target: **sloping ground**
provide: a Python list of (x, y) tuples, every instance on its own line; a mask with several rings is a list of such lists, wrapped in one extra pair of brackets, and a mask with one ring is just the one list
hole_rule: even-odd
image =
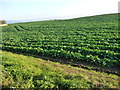
[(119, 88), (120, 86), (120, 77), (119, 77), (116, 75), (109, 74), (97, 72), (90, 70), (83, 69), (81, 68), (77, 68), (66, 65), (53, 62), (49, 61), (41, 60), (43, 59), (35, 58), (30, 56), (26, 56), (17, 54), (14, 54), (10, 52), (2, 51), (2, 83), (4, 88), (43, 88), (57, 88), (61, 89), (76, 88), (97, 88), (101, 87), (110, 88)]
[(35, 55), (39, 56), (42, 55), (46, 57), (59, 58), (71, 60), (78, 62), (86, 61), (86, 62), (94, 64), (97, 66), (99, 65), (103, 66), (112, 67), (120, 67), (120, 59), (119, 61), (120, 55), (120, 51), (118, 34), (118, 19), (117, 14), (111, 14), (107, 15), (102, 15), (87, 17), (74, 19), (68, 20), (55, 20), (36, 22), (25, 23), (13, 24), (9, 25), (2, 28), (2, 49), (7, 51), (23, 53)]

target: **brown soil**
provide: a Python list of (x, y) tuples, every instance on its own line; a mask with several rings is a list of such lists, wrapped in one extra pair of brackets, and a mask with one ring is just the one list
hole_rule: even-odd
[(80, 61), (76, 60), (64, 59), (58, 58), (54, 58), (42, 56), (33, 55), (24, 53), (16, 53), (19, 54), (30, 56), (33, 56), (34, 57), (43, 59), (47, 61), (58, 62), (62, 64), (65, 64), (70, 65), (74, 67), (82, 68), (88, 70), (93, 70), (99, 72), (104, 72), (110, 74), (114, 74), (120, 76), (120, 73), (119, 66), (108, 67), (97, 65), (90, 63), (89, 63), (85, 61), (79, 60)]
[(62, 64), (66, 64), (70, 65), (74, 67), (83, 68), (89, 70), (94, 70), (98, 72), (104, 72), (110, 74), (114, 74), (120, 76), (120, 71), (118, 66), (114, 67), (116, 66), (112, 67), (107, 67), (93, 64), (83, 61), (67, 60), (65, 59), (57, 59), (59, 58), (55, 59), (57, 58), (53, 58), (42, 56), (35, 56), (35, 57), (43, 59), (47, 61), (49, 61), (58, 62)]

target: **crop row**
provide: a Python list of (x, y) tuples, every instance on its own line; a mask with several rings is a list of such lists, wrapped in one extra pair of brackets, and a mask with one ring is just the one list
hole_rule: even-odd
[[(48, 44), (50, 42), (47, 42), (47, 44), (43, 43), (41, 41), (41, 43), (37, 41), (33, 40), (35, 41), (32, 41), (28, 42), (28, 45), (26, 42), (27, 46), (35, 48), (41, 47), (39, 48), (53, 49), (59, 48), (60, 49), (64, 47), (64, 45), (67, 49), (67, 47), (72, 48), (74, 47), (75, 48), (71, 50), (74, 50), (76, 47), (76, 49), (82, 47), (84, 47), (90, 49), (106, 50), (113, 51), (116, 53), (119, 53), (120, 49), (120, 47), (116, 46), (109, 46), (99, 45), (85, 44), (79, 43), (78, 45), (74, 43), (65, 43), (67, 42), (63, 43), (61, 42), (56, 44), (56, 46), (54, 41), (53, 44)], [(7, 43), (8, 42), (3, 43), (3, 45), (8, 46), (17, 46), (21, 47), (21, 46), (25, 47), (25, 45), (24, 41), (22, 42), (20, 42), (17, 44), (11, 42), (10, 44), (9, 42)]]
[(97, 55), (95, 56), (91, 55), (93, 54), (85, 55), (87, 56), (80, 54), (82, 53), (71, 52), (63, 50), (56, 50), (52, 49), (50, 50), (39, 48), (24, 47), (11, 47), (13, 46), (9, 47), (5, 46), (7, 47), (2, 47), (3, 51), (4, 50), (15, 52), (18, 53), (18, 52), (31, 54), (35, 55), (39, 55), (48, 56), (61, 58), (70, 59), (79, 60), (83, 60), (93, 63), (102, 65), (106, 66), (119, 65), (120, 65), (120, 61), (116, 60), (110, 60), (106, 58), (100, 59)]
[(39, 48), (37, 49), (41, 48), (47, 50), (64, 50), (69, 52), (80, 53), (83, 55), (86, 55), (84, 56), (91, 54), (94, 56), (96, 55), (100, 58), (103, 59), (103, 58), (107, 58), (111, 60), (116, 59), (114, 60), (119, 60), (120, 56), (119, 53), (115, 53), (114, 51), (106, 50), (91, 49), (84, 47), (80, 47), (66, 46), (59, 46), (55, 45), (57, 46), (53, 45), (54, 46), (48, 45), (40, 45), (36, 46), (29, 46), (27, 47), (34, 48)]

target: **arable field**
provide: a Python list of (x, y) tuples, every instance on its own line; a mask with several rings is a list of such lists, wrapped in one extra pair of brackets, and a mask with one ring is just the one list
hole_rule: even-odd
[[(75, 63), (76, 64), (72, 66), (74, 66), (79, 63), (86, 63), (94, 65), (97, 67), (98, 66), (110, 68), (112, 68), (110, 72), (114, 72), (114, 67), (118, 69), (120, 68), (120, 53), (119, 40), (120, 42), (118, 35), (119, 32), (118, 27), (118, 14), (108, 14), (104, 15), (101, 15), (88, 17), (78, 18), (66, 20), (51, 20), (47, 21), (31, 22), (14, 24), (10, 24), (7, 26), (2, 27), (2, 48), (4, 51), (8, 51), (16, 53), (28, 55), (32, 55), (40, 57), (44, 56), (45, 57), (57, 59), (56, 60), (58, 63), (61, 58), (62, 62), (66, 62), (70, 61)], [(92, 84), (94, 83), (87, 83), (87, 81), (85, 81), (85, 86), (81, 83), (77, 86), (75, 83), (75, 87), (89, 87), (87, 88), (94, 87), (98, 87)], [(109, 81), (108, 80), (109, 84), (103, 84), (99, 87), (108, 87), (110, 88), (115, 86)], [(39, 85), (37, 86), (44, 87), (41, 83), (43, 78), (39, 80), (38, 79)], [(5, 65), (3, 64), (4, 67), (8, 68), (9, 66), (10, 65)], [(6, 56), (2, 59), (4, 60), (2, 61), (7, 60)], [(118, 84), (120, 83), (116, 83), (115, 85), (118, 89)], [(51, 86), (50, 87), (58, 86), (55, 84)], [(57, 68), (58, 67), (52, 67), (53, 70)], [(120, 75), (118, 71), (116, 77)], [(113, 81), (118, 82), (117, 78)], [(84, 74), (84, 80), (87, 75)], [(28, 78), (33, 81), (33, 78)], [(66, 88), (67, 83), (64, 83)], [(30, 68), (30, 73), (32, 69), (33, 68)], [(30, 84), (32, 85), (36, 87), (34, 84)], [(11, 71), (9, 72), (11, 76)], [(38, 67), (39, 69), (39, 66), (35, 67), (37, 68)], [(7, 58), (10, 59), (10, 57)], [(64, 72), (66, 72), (65, 69)], [(55, 82), (54, 79), (53, 82)], [(42, 82), (45, 83), (45, 81)], [(18, 61), (13, 61), (16, 62)], [(16, 69), (18, 68), (17, 66)], [(15, 83), (14, 79), (13, 80)]]

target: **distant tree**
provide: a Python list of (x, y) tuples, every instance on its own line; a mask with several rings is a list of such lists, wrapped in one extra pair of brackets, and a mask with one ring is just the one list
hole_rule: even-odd
[(2, 20), (1, 24), (6, 24), (6, 21), (4, 20)]

